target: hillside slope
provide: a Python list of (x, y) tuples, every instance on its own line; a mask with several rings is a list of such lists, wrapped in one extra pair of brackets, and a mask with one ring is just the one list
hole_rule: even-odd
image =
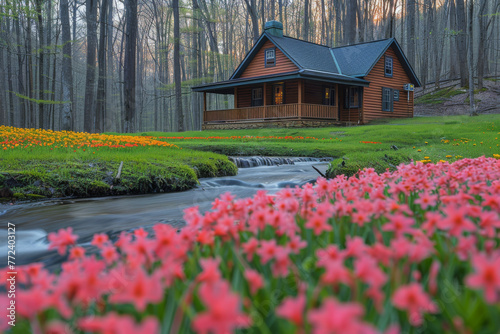
[[(421, 90), (416, 92), (415, 107), (414, 116), (460, 115), (469, 114), (469, 95), (467, 90), (461, 87), (457, 84), (434, 90), (431, 87), (426, 89), (425, 93)], [(477, 112), (483, 114), (500, 113), (500, 79), (488, 79), (484, 81), (484, 87), (481, 91), (475, 90), (475, 97)]]

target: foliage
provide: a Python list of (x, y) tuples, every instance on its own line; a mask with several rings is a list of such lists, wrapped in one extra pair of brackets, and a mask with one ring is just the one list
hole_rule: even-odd
[[(215, 200), (211, 211), (201, 215), (196, 206), (185, 210), (186, 227), (179, 232), (167, 224), (154, 225), (152, 236), (141, 227), (132, 233), (122, 233), (116, 242), (104, 234), (95, 234), (90, 247), (82, 248), (70, 228), (49, 235), (50, 247), (69, 257), (58, 274), (50, 273), (39, 264), (18, 267), (16, 297), (17, 325), (11, 328), (2, 318), (2, 328), (14, 333), (24, 333), (37, 330), (48, 333), (88, 333), (92, 332), (147, 333), (229, 333), (241, 328), (260, 333), (494, 333), (500, 326), (500, 252), (497, 245), (500, 240), (500, 160), (483, 157), (452, 162), (401, 164), (395, 172), (378, 174), (372, 169), (366, 169), (350, 179), (342, 176), (329, 180), (319, 178), (315, 186), (308, 184), (302, 188), (284, 189), (272, 196), (260, 191), (252, 198), (236, 199), (228, 193)], [(5, 310), (9, 301), (6, 294), (1, 294), (0, 301)]]

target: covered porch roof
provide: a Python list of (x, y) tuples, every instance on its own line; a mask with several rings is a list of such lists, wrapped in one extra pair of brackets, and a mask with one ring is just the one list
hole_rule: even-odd
[(221, 94), (234, 94), (234, 88), (240, 86), (253, 85), (270, 82), (274, 82), (295, 79), (304, 79), (311, 80), (355, 86), (361, 86), (365, 87), (369, 85), (369, 81), (357, 78), (350, 77), (345, 75), (313, 70), (306, 70), (302, 69), (302, 70), (292, 72), (248, 78), (240, 78), (224, 81), (201, 85), (192, 88), (193, 91), (197, 92), (201, 92)]

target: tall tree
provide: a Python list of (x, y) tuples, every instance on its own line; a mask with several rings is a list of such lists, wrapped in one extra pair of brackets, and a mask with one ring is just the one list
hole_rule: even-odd
[(351, 0), (346, 2), (346, 15), (344, 23), (345, 33), (345, 38), (344, 42), (349, 45), (355, 43), (356, 33), (356, 22), (357, 4), (357, 0)]
[(95, 127), (95, 131), (99, 133), (104, 131), (104, 124), (106, 105), (106, 78), (107, 74), (106, 65), (106, 37), (108, 29), (108, 0), (102, 0), (100, 10), (100, 31), (99, 35), (98, 58), (99, 69), (98, 70), (97, 99), (96, 104)]
[(42, 10), (43, 4), (43, 0), (36, 0), (36, 9), (38, 37), (38, 48), (39, 52), (38, 59), (38, 110), (39, 114), (38, 121), (38, 128), (45, 128), (45, 124), (44, 99), (44, 95), (45, 89), (44, 85), (45, 81), (44, 64), (45, 45), (44, 44), (44, 28)]
[(184, 117), (182, 107), (182, 97), (181, 74), (180, 49), (180, 34), (179, 11), (179, 0), (172, 0), (173, 13), (174, 19), (174, 71), (175, 93), (175, 101), (176, 99), (175, 107), (175, 111), (178, 115), (178, 131), (184, 131)]
[(469, 106), (470, 110), (469, 112), (471, 116), (477, 115), (475, 108), (474, 91), (473, 58), (473, 35), (474, 37), (473, 31), (474, 5), (473, 0), (468, 0), (468, 21), (467, 27), (468, 47), (467, 51), (468, 67), (469, 91)]
[(87, 38), (87, 58), (86, 79), (85, 92), (84, 115), (84, 131), (89, 132), (94, 132), (95, 104), (95, 87), (96, 59), (97, 37), (97, 0), (87, 0), (86, 3)]
[(72, 53), (71, 34), (69, 16), (69, 7), (68, 0), (60, 0), (60, 13), (62, 29), (63, 56), (62, 63), (62, 100), (65, 102), (62, 107), (62, 130), (73, 130), (73, 88)]
[(136, 54), (138, 21), (137, 12), (137, 0), (125, 0), (126, 31), (125, 44), (124, 76), (124, 105), (125, 109), (124, 132), (130, 133), (135, 131), (136, 111)]
[(259, 36), (259, 31), (258, 14), (256, 0), (245, 0), (246, 6), (247, 4), (247, 9), (251, 19), (252, 25), (253, 39), (254, 43), (258, 40)]
[(468, 76), (467, 53), (467, 45), (466, 41), (467, 35), (466, 29), (467, 25), (464, 0), (456, 0), (456, 5), (457, 27), (459, 30), (455, 33), (457, 33), (457, 48), (459, 61), (459, 65), (461, 86), (463, 87), (468, 85)]
[(304, 3), (304, 12), (303, 31), (303, 38), (304, 40), (308, 40), (309, 38), (309, 0), (305, 0)]

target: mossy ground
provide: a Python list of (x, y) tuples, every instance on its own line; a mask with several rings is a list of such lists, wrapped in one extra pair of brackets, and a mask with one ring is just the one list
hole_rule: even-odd
[[(200, 177), (235, 175), (238, 168), (223, 155), (164, 147), (111, 149), (107, 148), (80, 150), (57, 149), (51, 150), (45, 146), (25, 149), (2, 151), (0, 162), (0, 187), (7, 187), (13, 191), (15, 200), (30, 200), (53, 197), (86, 197), (178, 191), (190, 189), (197, 184)], [(121, 161), (124, 161), (120, 178), (116, 178)]]

